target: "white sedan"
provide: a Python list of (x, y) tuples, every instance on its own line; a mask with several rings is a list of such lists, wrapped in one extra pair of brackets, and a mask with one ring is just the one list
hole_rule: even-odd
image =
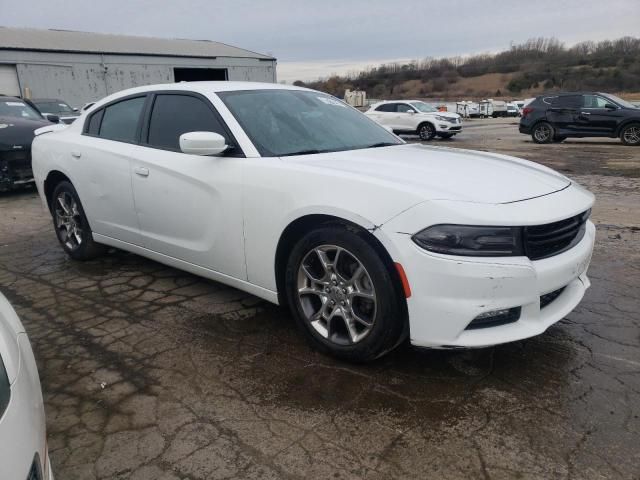
[(409, 337), (414, 346), (479, 347), (517, 340), (539, 334), (573, 310), (589, 285), (586, 273), (594, 243), (595, 227), (588, 219), (594, 196), (567, 178), (541, 165), (507, 156), (406, 143), (364, 115), (331, 96), (313, 90), (279, 85), (235, 82), (203, 82), (140, 87), (115, 94), (99, 101), (70, 126), (41, 128), (33, 144), (33, 169), (41, 199), (53, 217), (53, 226), (64, 250), (74, 259), (86, 260), (102, 253), (110, 245), (239, 288), (271, 302), (288, 305), (303, 333), (318, 349), (349, 360), (366, 361), (386, 353)]
[(37, 368), (33, 353), (26, 333), (14, 310), (4, 296), (0, 292), (0, 479), (39, 480), (53, 480), (47, 449), (44, 407)]
[(440, 111), (431, 105), (419, 100), (408, 100), (404, 101), (385, 101), (374, 104), (364, 113), (380, 124), (390, 129), (397, 134), (417, 134), (421, 140), (430, 141), (436, 136), (445, 139), (451, 138), (462, 131), (462, 117), (457, 113)]

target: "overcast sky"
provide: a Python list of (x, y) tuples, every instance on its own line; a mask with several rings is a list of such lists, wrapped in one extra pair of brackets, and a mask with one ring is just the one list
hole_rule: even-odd
[(383, 62), (494, 51), (508, 48), (510, 41), (519, 42), (536, 36), (555, 37), (569, 44), (584, 40), (612, 39), (627, 35), (640, 36), (640, 0), (395, 0), (273, 0), (267, 1), (225, 0), (0, 0), (0, 26), (51, 28), (151, 36), (215, 40), (278, 57), (278, 80), (311, 79), (360, 69)]

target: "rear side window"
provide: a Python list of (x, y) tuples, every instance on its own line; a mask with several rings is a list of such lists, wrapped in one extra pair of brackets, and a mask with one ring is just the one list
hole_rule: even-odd
[(376, 111), (387, 112), (396, 112), (396, 104), (390, 103), (392, 104), (383, 104), (376, 108)]
[(102, 116), (99, 132), (99, 136), (102, 138), (132, 143), (136, 142), (137, 130), (146, 97), (137, 97), (116, 103), (106, 107)]
[(184, 133), (195, 131), (206, 131), (218, 133), (226, 138), (228, 143), (230, 143), (224, 127), (212, 110), (203, 100), (192, 96), (172, 94), (159, 94), (155, 98), (149, 124), (147, 145), (159, 148), (180, 151), (179, 142), (179, 137)]
[(580, 108), (582, 105), (582, 95), (567, 95), (565, 96), (561, 96), (554, 98), (553, 103), (552, 101), (552, 106), (556, 107), (565, 108)]
[(97, 136), (99, 133), (100, 124), (104, 110), (99, 110), (99, 111), (91, 115), (86, 128), (86, 134)]

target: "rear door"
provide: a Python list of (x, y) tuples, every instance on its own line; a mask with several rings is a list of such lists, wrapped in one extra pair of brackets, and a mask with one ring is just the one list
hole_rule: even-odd
[(130, 170), (132, 157), (143, 148), (137, 145), (142, 123), (142, 115), (147, 97), (143, 94), (119, 100), (98, 110), (87, 118), (82, 135), (68, 154), (73, 158), (82, 175), (83, 181), (76, 186), (93, 231), (99, 234), (137, 245), (141, 244), (137, 218), (134, 207)]
[(390, 127), (396, 131), (397, 127), (396, 121), (397, 119), (396, 112), (396, 103), (386, 103), (381, 105), (380, 105), (371, 113), (371, 117), (377, 122), (383, 126)]
[[(580, 118), (581, 128), (586, 132), (595, 135), (609, 136), (614, 134), (618, 124), (623, 120), (624, 113), (620, 108), (611, 101), (602, 96), (593, 94), (583, 95), (583, 102), (580, 114)], [(607, 106), (614, 108), (607, 108)]]
[[(547, 110), (547, 120), (554, 126), (556, 133), (561, 135), (568, 134), (568, 135), (577, 133), (577, 126), (579, 111), (582, 104), (582, 99), (580, 95), (565, 95), (551, 98), (551, 105)], [(550, 100), (546, 97), (543, 101), (546, 103)]]
[[(208, 99), (194, 92), (157, 92), (150, 101), (141, 140), (143, 146), (132, 162), (132, 180), (135, 202), (143, 245), (150, 250), (237, 278), (246, 278), (244, 255), (241, 176), (244, 156), (224, 122)], [(232, 147), (226, 156), (201, 156), (182, 153), (179, 146), (180, 134), (194, 131), (210, 131), (223, 135)]]

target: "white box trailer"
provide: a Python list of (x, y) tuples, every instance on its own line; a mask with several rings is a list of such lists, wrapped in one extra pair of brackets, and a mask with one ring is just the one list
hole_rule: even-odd
[(492, 117), (494, 118), (507, 116), (507, 102), (499, 100), (486, 99), (479, 102), (479, 113), (480, 117)]
[(479, 107), (478, 103), (470, 101), (461, 101), (456, 103), (456, 112), (464, 118), (474, 118), (479, 116)]

